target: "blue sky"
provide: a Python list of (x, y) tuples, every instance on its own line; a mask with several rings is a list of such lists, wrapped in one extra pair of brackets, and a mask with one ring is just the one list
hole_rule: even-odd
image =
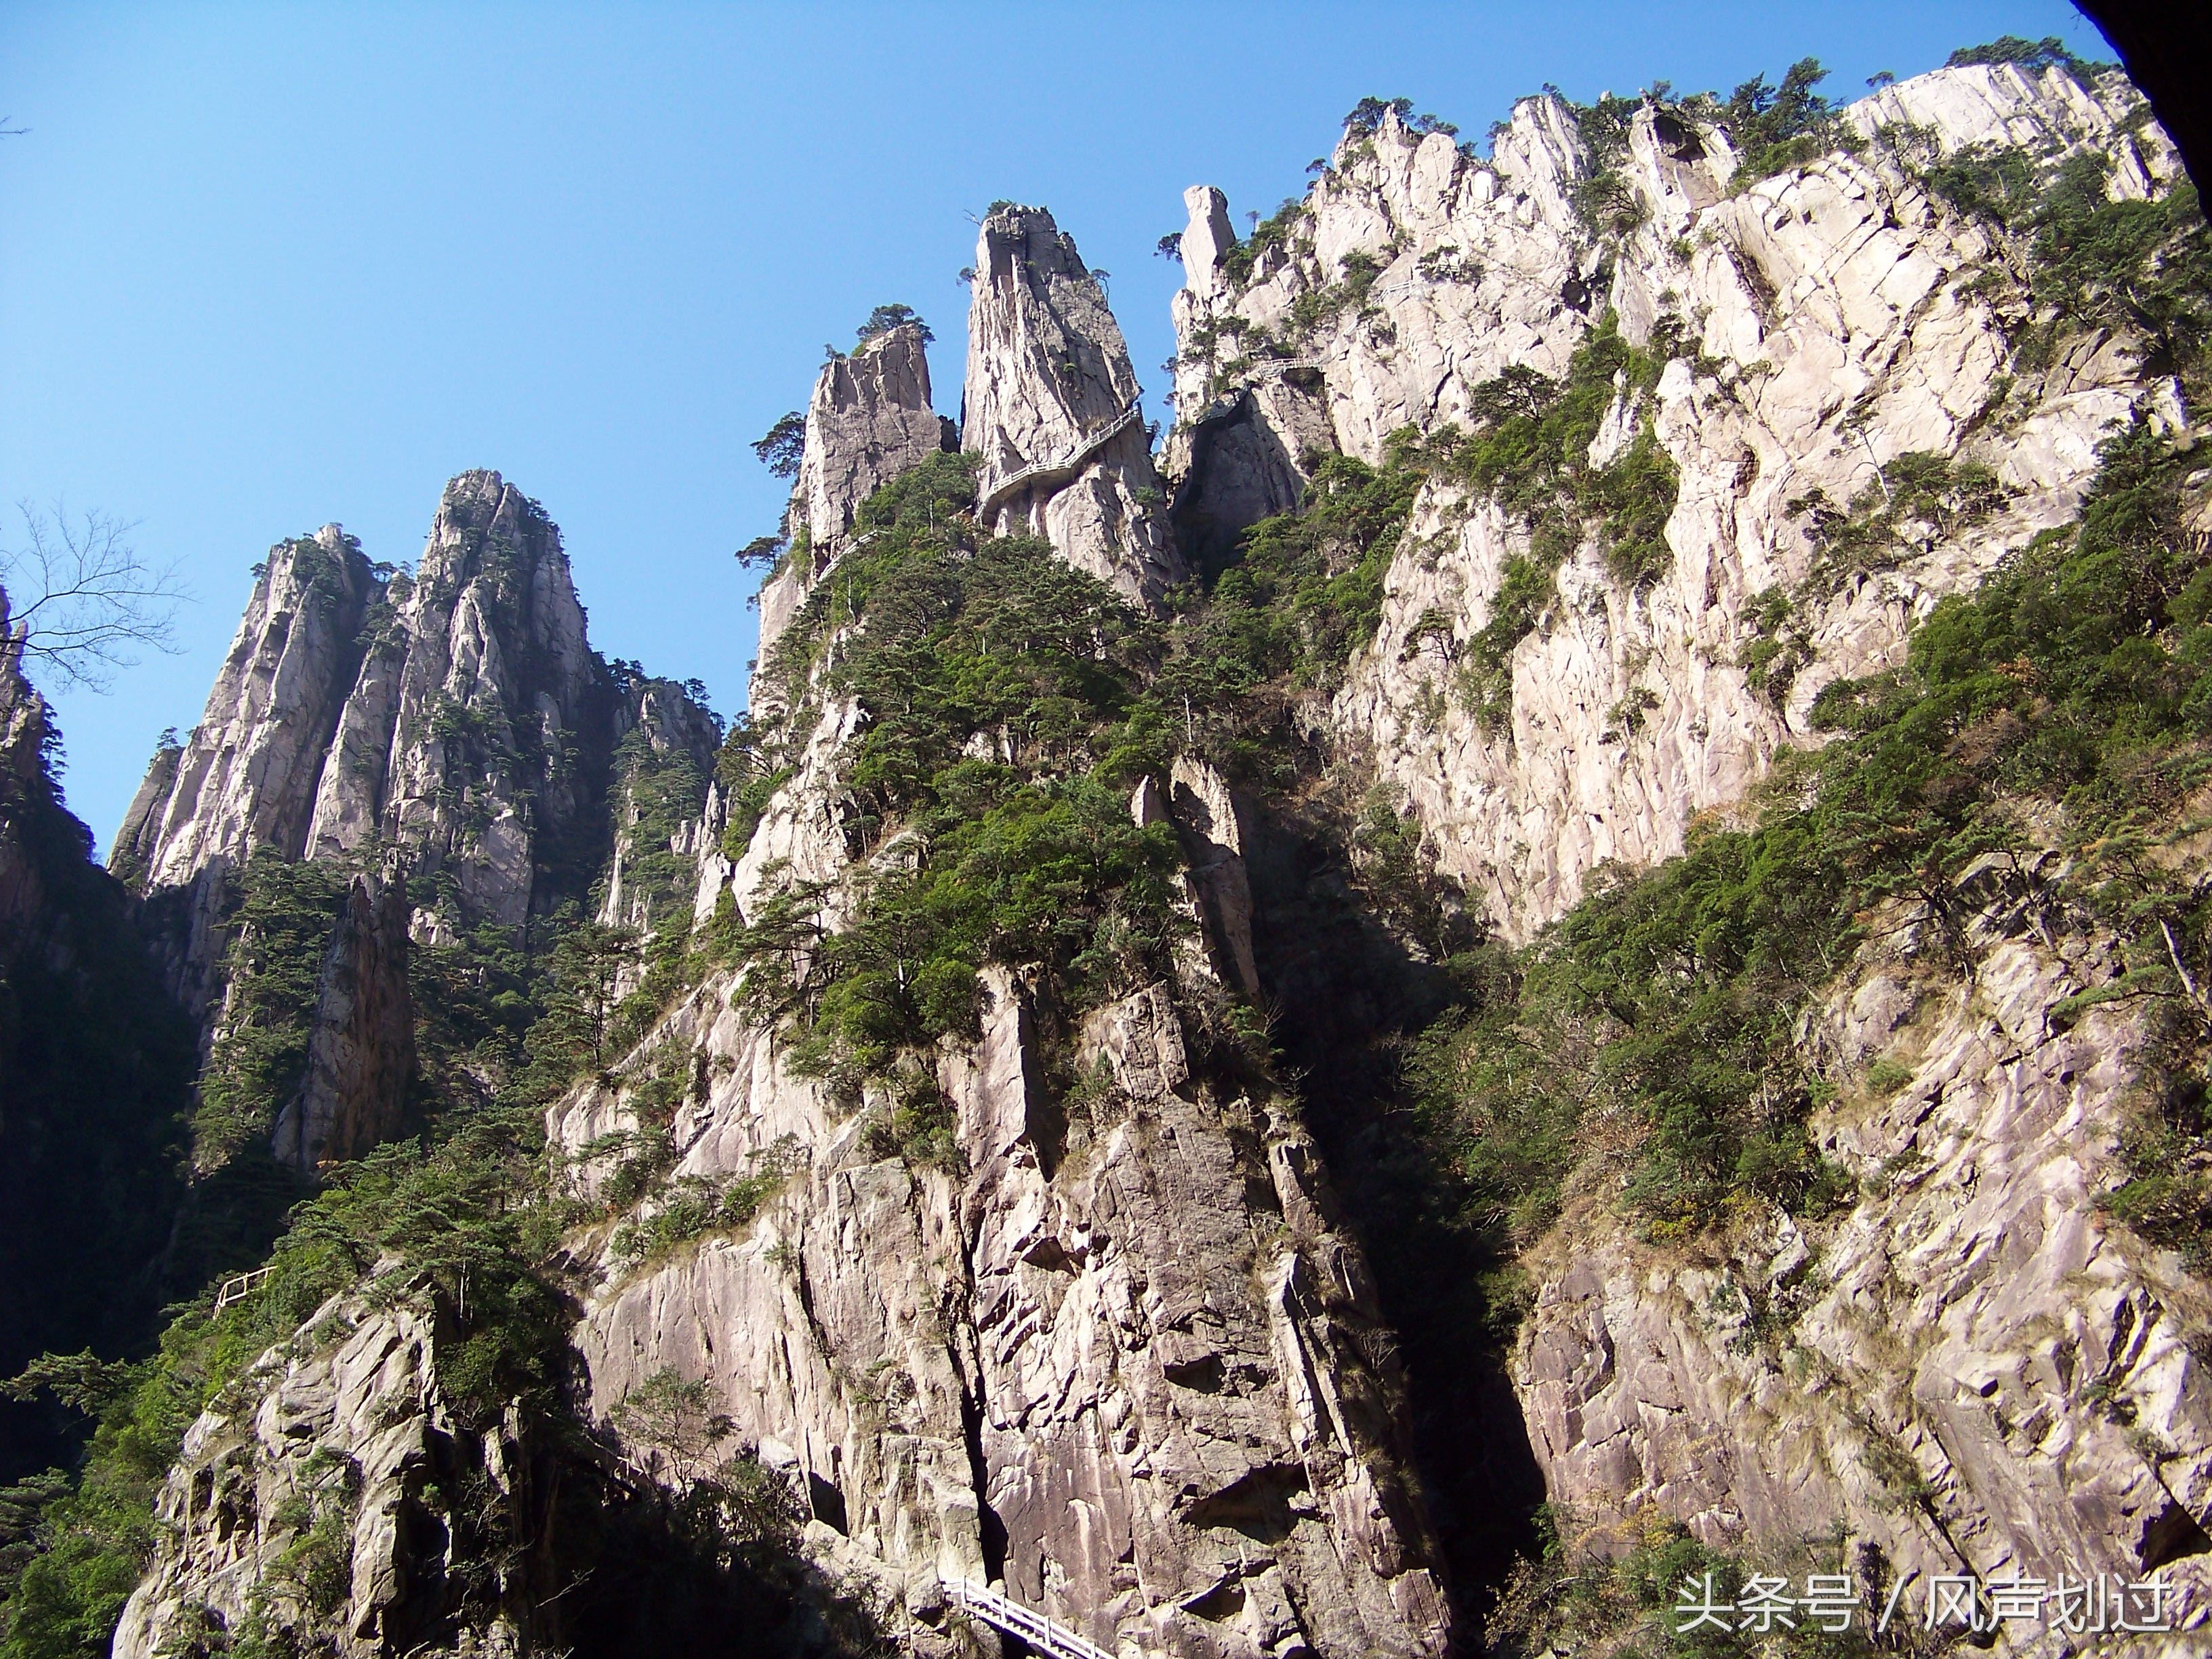
[[(1546, 81), (1583, 100), (1668, 79), (1680, 90), (1721, 87), (1816, 55), (1840, 94), (1882, 69), (1906, 76), (1996, 34), (2061, 35), (2086, 57), (2111, 56), (2085, 19), (2054, 0), (1911, 0), (1911, 3), (1219, 3), (796, 5), (0, 5), (0, 112), (27, 132), (0, 142), (0, 502), (63, 501), (134, 521), (140, 550), (179, 565), (198, 600), (180, 616), (181, 655), (149, 658), (105, 695), (60, 697), (70, 802), (106, 845), (161, 729), (193, 724), (267, 545), (335, 519), (380, 560), (412, 560), (450, 474), (490, 465), (542, 501), (563, 530), (598, 647), (676, 678), (702, 677), (726, 713), (740, 707), (756, 624), (732, 550), (775, 526), (783, 492), (745, 447), (783, 410), (803, 404), (826, 342), (843, 346), (873, 304), (903, 301), (932, 321), (938, 406), (957, 414), (971, 216), (1000, 197), (1050, 205), (1109, 288), (1147, 391), (1162, 390), (1176, 269), (1151, 254), (1194, 181), (1224, 187), (1238, 225), (1294, 192), (1360, 96), (1406, 94), (1474, 136)], [(11, 508), (0, 547), (21, 543)]]

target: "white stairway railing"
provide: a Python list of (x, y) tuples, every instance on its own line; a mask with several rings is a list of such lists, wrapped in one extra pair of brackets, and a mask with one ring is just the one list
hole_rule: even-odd
[(1006, 1633), (1013, 1635), (1049, 1659), (1115, 1659), (1114, 1656), (1069, 1629), (1011, 1600), (984, 1584), (957, 1578), (943, 1580), (948, 1600)]
[(267, 1266), (228, 1279), (219, 1289), (214, 1304), (214, 1310), (218, 1313), (233, 1303), (240, 1301), (269, 1275), (272, 1269)]
[(1066, 455), (1049, 461), (1034, 463), (989, 485), (982, 493), (975, 512), (979, 521), (1036, 480), (1052, 475), (1071, 473), (1099, 448), (1141, 418), (1141, 390), (1118, 416), (1095, 432), (1086, 435)]

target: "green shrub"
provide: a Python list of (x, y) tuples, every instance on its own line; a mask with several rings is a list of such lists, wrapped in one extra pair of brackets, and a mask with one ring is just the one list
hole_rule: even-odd
[(1717, 113), (1737, 151), (1738, 167), (1733, 181), (1736, 188), (1806, 163), (1843, 143), (1846, 134), (1832, 103), (1814, 90), (1828, 75), (1816, 59), (1808, 58), (1790, 65), (1778, 86), (1769, 86), (1762, 74), (1736, 87)]
[(204, 1173), (229, 1162), (251, 1143), (267, 1139), (281, 1110), (298, 1091), (303, 1079), (321, 969), (351, 876), (342, 866), (321, 861), (292, 862), (264, 848), (233, 873), (232, 941), (226, 959), (229, 993), (200, 1086), (201, 1103), (194, 1121), (194, 1164)]
[(1508, 556), (1486, 624), (1462, 649), (1458, 674), (1461, 694), (1488, 726), (1501, 729), (1510, 717), (1511, 657), (1521, 640), (1534, 630), (1554, 594), (1556, 569), (1589, 535), (1595, 538), (1615, 579), (1636, 587), (1656, 579), (1672, 561), (1663, 529), (1678, 497), (1679, 472), (1657, 441), (1648, 414), (1632, 441), (1603, 466), (1591, 465), (1588, 450), (1618, 398), (1650, 393), (1664, 364), (1627, 343), (1609, 311), (1575, 351), (1565, 377), (1555, 382), (1521, 365), (1477, 388), (1472, 398), (1476, 429), (1431, 434), (1423, 457), (1437, 475), (1495, 499), (1528, 525), (1529, 551)]
[(2058, 37), (2045, 37), (2035, 42), (2007, 33), (1987, 44), (1954, 50), (1945, 61), (1948, 68), (1982, 65), (2015, 65), (2029, 74), (2039, 74), (2053, 67), (2063, 67), (2079, 82), (2088, 87), (2098, 74), (2116, 66), (2084, 60), (2071, 52)]

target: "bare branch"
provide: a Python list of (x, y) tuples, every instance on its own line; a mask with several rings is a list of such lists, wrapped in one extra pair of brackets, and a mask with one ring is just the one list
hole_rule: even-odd
[(173, 566), (150, 566), (129, 542), (131, 526), (98, 511), (83, 512), (74, 525), (59, 502), (48, 515), (25, 501), (18, 504), (25, 526), (24, 543), (15, 550), (0, 550), (0, 584), (15, 603), (12, 624), (26, 673), (48, 670), (60, 685), (107, 691), (118, 671), (137, 665), (138, 647), (174, 655), (174, 617), (178, 606), (192, 599)]

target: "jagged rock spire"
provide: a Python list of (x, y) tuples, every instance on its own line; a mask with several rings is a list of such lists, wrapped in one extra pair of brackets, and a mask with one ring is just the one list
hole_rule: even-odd
[(516, 922), (558, 896), (581, 897), (608, 851), (611, 758), (633, 711), (591, 646), (559, 532), (540, 507), (494, 471), (463, 472), (447, 485), (416, 575), (382, 572), (336, 526), (273, 549), (200, 723), (183, 748), (159, 755), (118, 838), (113, 861), (149, 890), (195, 889), (177, 982), (195, 1006), (206, 1006), (213, 914), (206, 902), (210, 872), (268, 846), (289, 858), (383, 855), (447, 887), (462, 921)]
[(902, 325), (863, 341), (851, 355), (832, 358), (820, 371), (808, 405), (801, 464), (783, 526), (794, 550), (761, 590), (759, 656), (763, 662), (819, 574), (835, 557), (861, 502), (881, 486), (939, 452), (957, 447), (957, 428), (933, 411), (924, 326), (916, 322)]
[(150, 776), (118, 838), (114, 862), (143, 870), (148, 886), (174, 886), (190, 881), (216, 859), (240, 859), (253, 847), (270, 846), (295, 858), (303, 852), (330, 737), (358, 662), (357, 638), (366, 607), (379, 586), (356, 541), (335, 525), (271, 548), (198, 726), (179, 753), (155, 765), (171, 775), (157, 801)]
[(1161, 497), (1126, 343), (1097, 281), (1046, 210), (1005, 205), (985, 219), (979, 240), (970, 321), (962, 445), (981, 458), (978, 521), (993, 532), (1042, 533), (1070, 563), (1147, 602), (1184, 574), (1158, 511)]
[[(581, 820), (603, 808), (585, 773), (599, 769), (611, 744), (613, 697), (604, 668), (591, 651), (558, 530), (541, 508), (493, 471), (471, 471), (447, 485), (401, 619), (406, 652), (396, 676), (396, 708), (375, 826), (385, 839), (414, 849), (418, 869), (451, 871), (465, 908), (477, 917), (513, 923), (529, 913), (537, 866), (555, 843), (586, 830)], [(336, 775), (316, 816), (324, 846), (355, 846), (365, 811), (349, 812), (337, 804), (350, 794), (365, 809), (367, 794)], [(365, 682), (356, 689), (364, 701), (381, 702), (381, 688)]]
[(793, 498), (790, 530), (795, 534), (802, 524), (818, 547), (844, 536), (860, 503), (882, 485), (957, 441), (933, 408), (924, 326), (911, 321), (863, 341), (853, 353), (825, 362), (809, 401), (802, 462)]

